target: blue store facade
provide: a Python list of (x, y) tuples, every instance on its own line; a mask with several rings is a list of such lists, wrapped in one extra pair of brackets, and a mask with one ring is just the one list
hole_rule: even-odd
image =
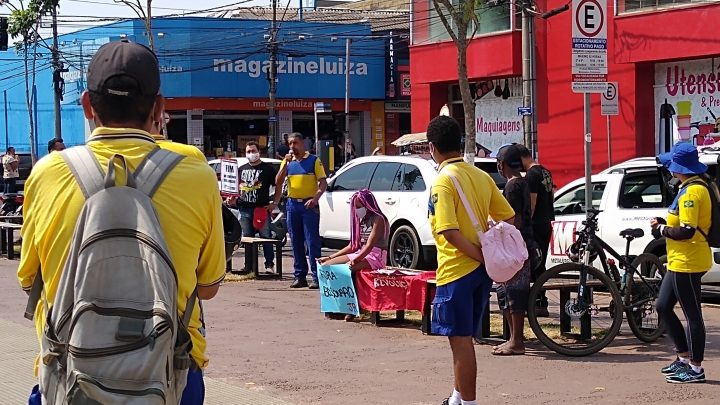
[[(166, 110), (169, 114), (168, 135), (172, 140), (197, 145), (210, 155), (239, 149), (250, 139), (266, 145), (268, 130), (268, 70), (270, 66), (268, 48), (270, 21), (198, 18), (153, 19), (154, 48), (159, 58), (162, 74), (162, 92), (167, 99)], [(368, 25), (288, 21), (281, 23), (278, 36), (278, 58), (277, 107), (278, 133), (297, 131), (310, 135), (314, 133), (313, 104), (320, 101), (332, 104), (333, 113), (320, 114), (318, 127), (321, 137), (332, 137), (338, 134), (344, 121), (345, 73), (345, 38), (352, 38), (350, 65), (351, 133), (354, 143), (367, 153), (384, 140), (372, 130), (372, 121), (383, 115), (386, 93), (386, 39), (373, 36)], [(86, 84), (86, 70), (91, 57), (102, 44), (125, 37), (136, 42), (147, 43), (144, 25), (140, 20), (129, 20), (60, 36), (60, 50), (66, 69), (64, 98), (62, 104), (62, 135), (68, 145), (82, 144), (91, 130), (78, 103)], [(22, 58), (12, 50), (0, 54), (0, 143), (16, 147), (17, 151), (30, 151)], [(37, 49), (36, 112), (38, 153), (42, 156), (46, 151), (43, 145), (54, 136), (52, 73), (49, 49), (40, 45)]]

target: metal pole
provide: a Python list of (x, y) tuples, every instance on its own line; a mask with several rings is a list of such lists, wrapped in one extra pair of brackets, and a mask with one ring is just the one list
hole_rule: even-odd
[(277, 37), (277, 0), (272, 0), (272, 16), (270, 40), (270, 61), (269, 84), (269, 120), (268, 153), (269, 157), (274, 158), (275, 154), (277, 138), (276, 96), (277, 88), (277, 52), (278, 48)]
[[(532, 107), (531, 63), (531, 50), (530, 23), (531, 17), (526, 7), (525, 0), (522, 0), (517, 3), (522, 8), (521, 31), (522, 39), (521, 43), (522, 61), (523, 98), (523, 107)], [(523, 141), (526, 146), (532, 150), (532, 138), (531, 134), (532, 128), (532, 123), (531, 116), (534, 112), (533, 110), (530, 115), (523, 115)]]
[(315, 152), (318, 153), (319, 143), (319, 138), (318, 119), (318, 115), (317, 106), (314, 106), (314, 123), (315, 143)]
[(531, 126), (530, 135), (532, 146), (530, 149), (535, 159), (538, 159), (538, 144), (537, 133), (538, 129), (537, 102), (537, 70), (536, 47), (536, 41), (535, 18), (531, 17), (529, 22), (530, 38), (530, 86), (531, 94), (530, 101), (533, 113), (530, 117)]
[(607, 141), (608, 147), (608, 167), (612, 166), (612, 139), (611, 120), (611, 116), (609, 115), (605, 118), (607, 118), (607, 129), (608, 143)]
[(10, 146), (9, 145), (9, 133), (8, 112), (7, 89), (3, 91), (4, 101), (4, 114), (5, 122), (4, 120), (5, 128), (5, 149)]
[(59, 58), (58, 43), (57, 14), (57, 6), (54, 6), (52, 13), (53, 41), (52, 53), (53, 63), (55, 74), (53, 75), (54, 81), (54, 102), (55, 124), (55, 138), (62, 138), (61, 117), (61, 96), (62, 98), (60, 83), (61, 78), (60, 76), (62, 68)]
[(590, 216), (588, 209), (592, 208), (592, 192), (591, 188), (592, 184), (591, 178), (592, 172), (592, 166), (591, 143), (592, 139), (591, 132), (591, 98), (590, 93), (584, 93), (584, 141), (585, 163), (585, 199), (586, 215)]
[(345, 148), (350, 137), (350, 76), (349, 72), (350, 50), (352, 40), (348, 37), (346, 40), (346, 49), (345, 82), (345, 129), (344, 133), (345, 137), (345, 142), (341, 149), (342, 149), (344, 157), (342, 162), (347, 163), (348, 154)]

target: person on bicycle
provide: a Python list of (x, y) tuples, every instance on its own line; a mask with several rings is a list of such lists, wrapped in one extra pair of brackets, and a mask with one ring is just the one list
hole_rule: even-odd
[[(530, 258), (528, 258), (519, 272), (510, 280), (498, 286), (497, 291), (499, 305), (503, 310), (505, 318), (510, 328), (510, 337), (508, 341), (492, 348), (492, 354), (500, 356), (517, 355), (525, 355), (524, 336), (524, 325), (525, 315), (528, 309), (528, 298), (530, 287), (531, 271)], [(516, 144), (503, 146), (496, 155), (498, 172), (508, 180), (503, 191), (503, 195), (515, 212), (515, 225), (521, 233), (528, 247), (535, 246), (533, 235), (530, 189), (527, 179), (523, 177), (520, 171), (523, 169), (521, 150)]]
[[(677, 143), (671, 153), (671, 162), (668, 168), (672, 175), (681, 181), (680, 189), (674, 201), (670, 207), (666, 222), (660, 218), (652, 220), (653, 236), (666, 238), (667, 252), (667, 272), (663, 279), (656, 305), (658, 313), (663, 320), (674, 343), (677, 355), (676, 360), (661, 370), (669, 383), (705, 383), (705, 374), (701, 365), (704, 355), (706, 336), (701, 307), (701, 278), (712, 267), (712, 255), (706, 236), (709, 232), (712, 220), (712, 201), (708, 190), (700, 176), (707, 171), (707, 166), (699, 161), (698, 153), (696, 147), (688, 143)], [(686, 330), (673, 309), (678, 301), (683, 311), (687, 325)]]

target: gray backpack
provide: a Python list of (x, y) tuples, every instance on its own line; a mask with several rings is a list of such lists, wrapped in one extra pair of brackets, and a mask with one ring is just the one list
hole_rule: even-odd
[[(184, 317), (178, 314), (177, 300), (178, 296), (177, 277), (151, 198), (166, 176), (183, 157), (158, 148), (149, 154), (133, 174), (128, 169), (123, 156), (116, 155), (110, 160), (106, 176), (91, 151), (84, 146), (62, 151), (62, 156), (71, 170), (86, 199), (78, 219), (67, 260), (60, 278), (57, 294), (50, 310), (46, 310), (47, 320), (41, 340), (40, 387), (44, 403), (61, 405), (132, 404), (178, 404), (182, 396), (191, 362), (189, 355), (191, 345), (187, 327), (196, 299), (196, 291), (188, 300)], [(26, 314), (31, 317), (43, 287), (38, 273)], [(119, 161), (127, 174), (127, 186), (116, 186), (115, 161)]]

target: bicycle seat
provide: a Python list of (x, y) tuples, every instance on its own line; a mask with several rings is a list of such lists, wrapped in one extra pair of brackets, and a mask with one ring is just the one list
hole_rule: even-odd
[(630, 239), (639, 238), (643, 237), (645, 234), (643, 230), (639, 228), (629, 228), (619, 232), (621, 237)]

